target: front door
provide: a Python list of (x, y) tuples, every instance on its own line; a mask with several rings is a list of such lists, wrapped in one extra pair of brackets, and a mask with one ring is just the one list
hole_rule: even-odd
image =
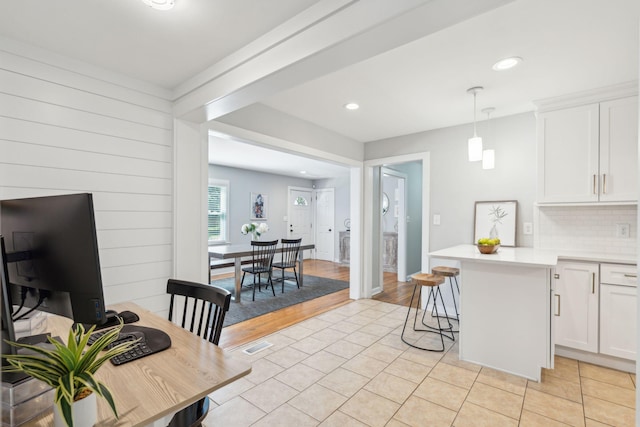
[[(314, 243), (312, 232), (313, 228), (312, 219), (312, 190), (299, 188), (289, 187), (288, 220), (288, 238), (302, 238), (302, 244), (309, 244)], [(305, 251), (306, 256), (312, 251)]]
[(316, 259), (334, 261), (335, 246), (334, 205), (334, 188), (320, 189), (316, 191)]

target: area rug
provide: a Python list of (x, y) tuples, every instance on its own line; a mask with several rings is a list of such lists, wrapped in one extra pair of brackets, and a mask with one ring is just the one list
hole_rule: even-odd
[[(304, 286), (298, 289), (294, 280), (285, 280), (284, 294), (282, 291), (282, 282), (274, 282), (276, 296), (274, 297), (270, 287), (261, 286), (261, 293), (256, 288), (255, 301), (252, 301), (252, 287), (242, 287), (241, 303), (232, 302), (229, 311), (225, 317), (224, 327), (293, 305), (348, 288), (348, 282), (314, 276), (304, 275)], [(213, 285), (220, 286), (234, 293), (234, 277), (212, 281)], [(245, 279), (245, 284), (252, 283), (252, 277), (248, 275)]]

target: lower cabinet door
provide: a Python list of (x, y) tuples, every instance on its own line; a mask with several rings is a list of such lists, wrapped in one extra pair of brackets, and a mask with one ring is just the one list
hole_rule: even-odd
[(557, 265), (556, 270), (558, 277), (555, 288), (556, 300), (556, 314), (554, 318), (555, 332), (555, 344), (590, 352), (598, 353), (599, 289), (599, 264), (562, 262)]
[(600, 307), (600, 353), (627, 359), (636, 360), (636, 338), (637, 288), (634, 286), (623, 286), (617, 285), (601, 284), (600, 291), (601, 292)]

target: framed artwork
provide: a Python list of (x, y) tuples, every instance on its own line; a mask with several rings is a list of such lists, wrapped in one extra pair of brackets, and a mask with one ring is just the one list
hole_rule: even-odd
[(260, 193), (255, 193), (251, 192), (251, 213), (250, 220), (267, 220), (267, 215), (268, 199), (267, 195)]
[(475, 222), (474, 233), (474, 245), (481, 238), (499, 238), (501, 246), (516, 246), (517, 201), (512, 200), (510, 201), (483, 201), (475, 202), (475, 214), (474, 218)]

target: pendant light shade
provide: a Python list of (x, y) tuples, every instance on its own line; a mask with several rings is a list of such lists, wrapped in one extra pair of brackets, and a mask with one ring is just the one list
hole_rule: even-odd
[(473, 137), (468, 140), (468, 158), (470, 162), (478, 161), (482, 160), (483, 154), (482, 142), (482, 138), (477, 136), (476, 127), (476, 93), (484, 88), (479, 86), (477, 87), (473, 87), (467, 90), (468, 93), (472, 93), (474, 97), (474, 133)]
[(478, 161), (482, 160), (483, 156), (483, 151), (482, 138), (475, 136), (468, 139), (468, 158), (470, 162)]

